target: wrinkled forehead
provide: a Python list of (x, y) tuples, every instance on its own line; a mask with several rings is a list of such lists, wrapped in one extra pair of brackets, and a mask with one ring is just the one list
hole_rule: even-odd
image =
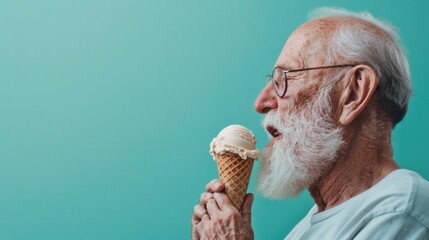
[(329, 21), (314, 20), (306, 23), (301, 26), (292, 33), (285, 44), (277, 60), (276, 65), (288, 69), (293, 69), (318, 66), (324, 65), (327, 60), (328, 46), (329, 41), (332, 36), (334, 29), (334, 25), (329, 23)]

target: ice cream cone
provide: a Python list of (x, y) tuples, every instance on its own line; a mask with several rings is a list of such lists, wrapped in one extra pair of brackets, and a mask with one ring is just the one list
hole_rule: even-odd
[(225, 192), (230, 199), (233, 205), (241, 212), (243, 203), (247, 190), (254, 161), (254, 159), (243, 159), (237, 154), (230, 153), (218, 154), (216, 152), (215, 156), (217, 163), (220, 180), (224, 184), (225, 188)]
[(214, 138), (210, 144), (210, 153), (217, 162), (218, 169), (220, 180), (224, 184), (226, 193), (235, 207), (241, 212), (243, 203), (249, 182), (254, 160), (258, 159), (260, 153), (256, 146), (256, 139), (252, 132), (246, 128), (240, 125), (230, 125), (220, 131), (216, 138)]

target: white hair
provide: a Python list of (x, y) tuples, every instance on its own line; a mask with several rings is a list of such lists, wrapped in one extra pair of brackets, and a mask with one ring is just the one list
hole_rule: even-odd
[(406, 113), (408, 104), (411, 94), (411, 79), (408, 61), (401, 46), (399, 36), (394, 26), (387, 22), (375, 18), (368, 12), (353, 13), (341, 8), (322, 7), (314, 10), (309, 14), (308, 19), (314, 19), (344, 17), (359, 19), (371, 24), (383, 32), (375, 31), (363, 26), (365, 24), (344, 24), (336, 29), (329, 45), (328, 55), (332, 55), (334, 59), (342, 59), (354, 63), (365, 63), (372, 67), (375, 71), (379, 79), (379, 91), (381, 91), (381, 103), (389, 118), (392, 120), (393, 126), (402, 120)]

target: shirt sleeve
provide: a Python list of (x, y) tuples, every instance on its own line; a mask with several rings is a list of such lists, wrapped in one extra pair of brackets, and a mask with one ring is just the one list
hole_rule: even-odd
[(395, 212), (391, 213), (387, 213), (374, 218), (366, 225), (357, 234), (353, 239), (358, 240), (390, 240), (397, 239), (418, 240), (422, 239), (426, 240), (429, 239), (429, 229), (427, 228), (418, 221), (410, 216), (404, 213), (400, 212)]

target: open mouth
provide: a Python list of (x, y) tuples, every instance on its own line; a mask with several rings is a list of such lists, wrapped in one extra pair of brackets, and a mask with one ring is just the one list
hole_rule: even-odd
[(266, 127), (267, 132), (274, 138), (278, 138), (281, 135), (280, 132), (278, 132), (276, 128), (272, 126), (270, 126), (270, 125)]

